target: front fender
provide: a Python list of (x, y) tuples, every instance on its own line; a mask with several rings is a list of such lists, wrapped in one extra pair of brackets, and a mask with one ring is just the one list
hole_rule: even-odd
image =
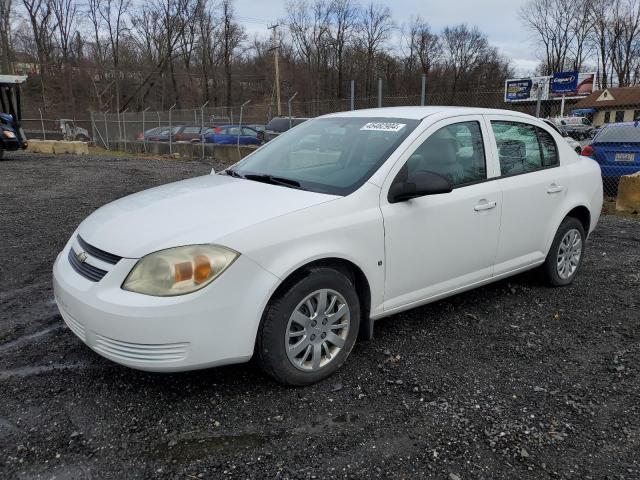
[(323, 259), (341, 259), (356, 265), (365, 275), (371, 289), (371, 311), (372, 317), (382, 306), (384, 295), (384, 231), (382, 215), (378, 205), (379, 187), (366, 183), (354, 194), (307, 208), (255, 225), (221, 238), (218, 242), (235, 249), (250, 258), (283, 281), (302, 266)]

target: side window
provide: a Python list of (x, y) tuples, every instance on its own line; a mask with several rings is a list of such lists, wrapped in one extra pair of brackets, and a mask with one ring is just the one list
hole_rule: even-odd
[(421, 171), (428, 171), (440, 174), (448, 178), (452, 183), (454, 187), (472, 183), (486, 179), (486, 163), (483, 140), (480, 124), (475, 121), (457, 123), (446, 126), (440, 129), (427, 138), (414, 152), (407, 161), (406, 166), (407, 181), (411, 181), (412, 174)]
[(532, 171), (558, 164), (558, 156), (557, 147), (553, 138), (549, 133), (533, 125), (518, 122), (498, 121), (492, 121), (491, 124), (496, 140), (502, 176), (515, 175)]
[(556, 143), (552, 136), (547, 132), (540, 128), (536, 127), (536, 130), (540, 144), (540, 147), (542, 151), (542, 163), (544, 167), (554, 166), (559, 164), (559, 159), (557, 147)]

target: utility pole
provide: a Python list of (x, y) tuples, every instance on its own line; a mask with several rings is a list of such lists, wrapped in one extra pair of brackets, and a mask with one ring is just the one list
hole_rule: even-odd
[(281, 107), (280, 100), (281, 102), (280, 87), (279, 60), (279, 44), (278, 29), (277, 31), (278, 24), (275, 24), (268, 27), (268, 28), (273, 30), (273, 43), (275, 70), (275, 83), (276, 91), (277, 113), (278, 116), (281, 116)]

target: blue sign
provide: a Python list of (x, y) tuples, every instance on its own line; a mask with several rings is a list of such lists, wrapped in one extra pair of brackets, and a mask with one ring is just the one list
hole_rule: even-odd
[(574, 72), (560, 72), (554, 73), (551, 82), (550, 90), (552, 94), (575, 94), (577, 90), (578, 84), (578, 72), (572, 71)]

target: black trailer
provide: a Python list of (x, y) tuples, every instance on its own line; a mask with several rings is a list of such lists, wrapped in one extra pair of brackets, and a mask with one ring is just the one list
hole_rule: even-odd
[(22, 115), (20, 87), (26, 80), (27, 76), (4, 75), (0, 75), (0, 159), (2, 158), (4, 151), (13, 151), (27, 148), (27, 140), (20, 124)]

